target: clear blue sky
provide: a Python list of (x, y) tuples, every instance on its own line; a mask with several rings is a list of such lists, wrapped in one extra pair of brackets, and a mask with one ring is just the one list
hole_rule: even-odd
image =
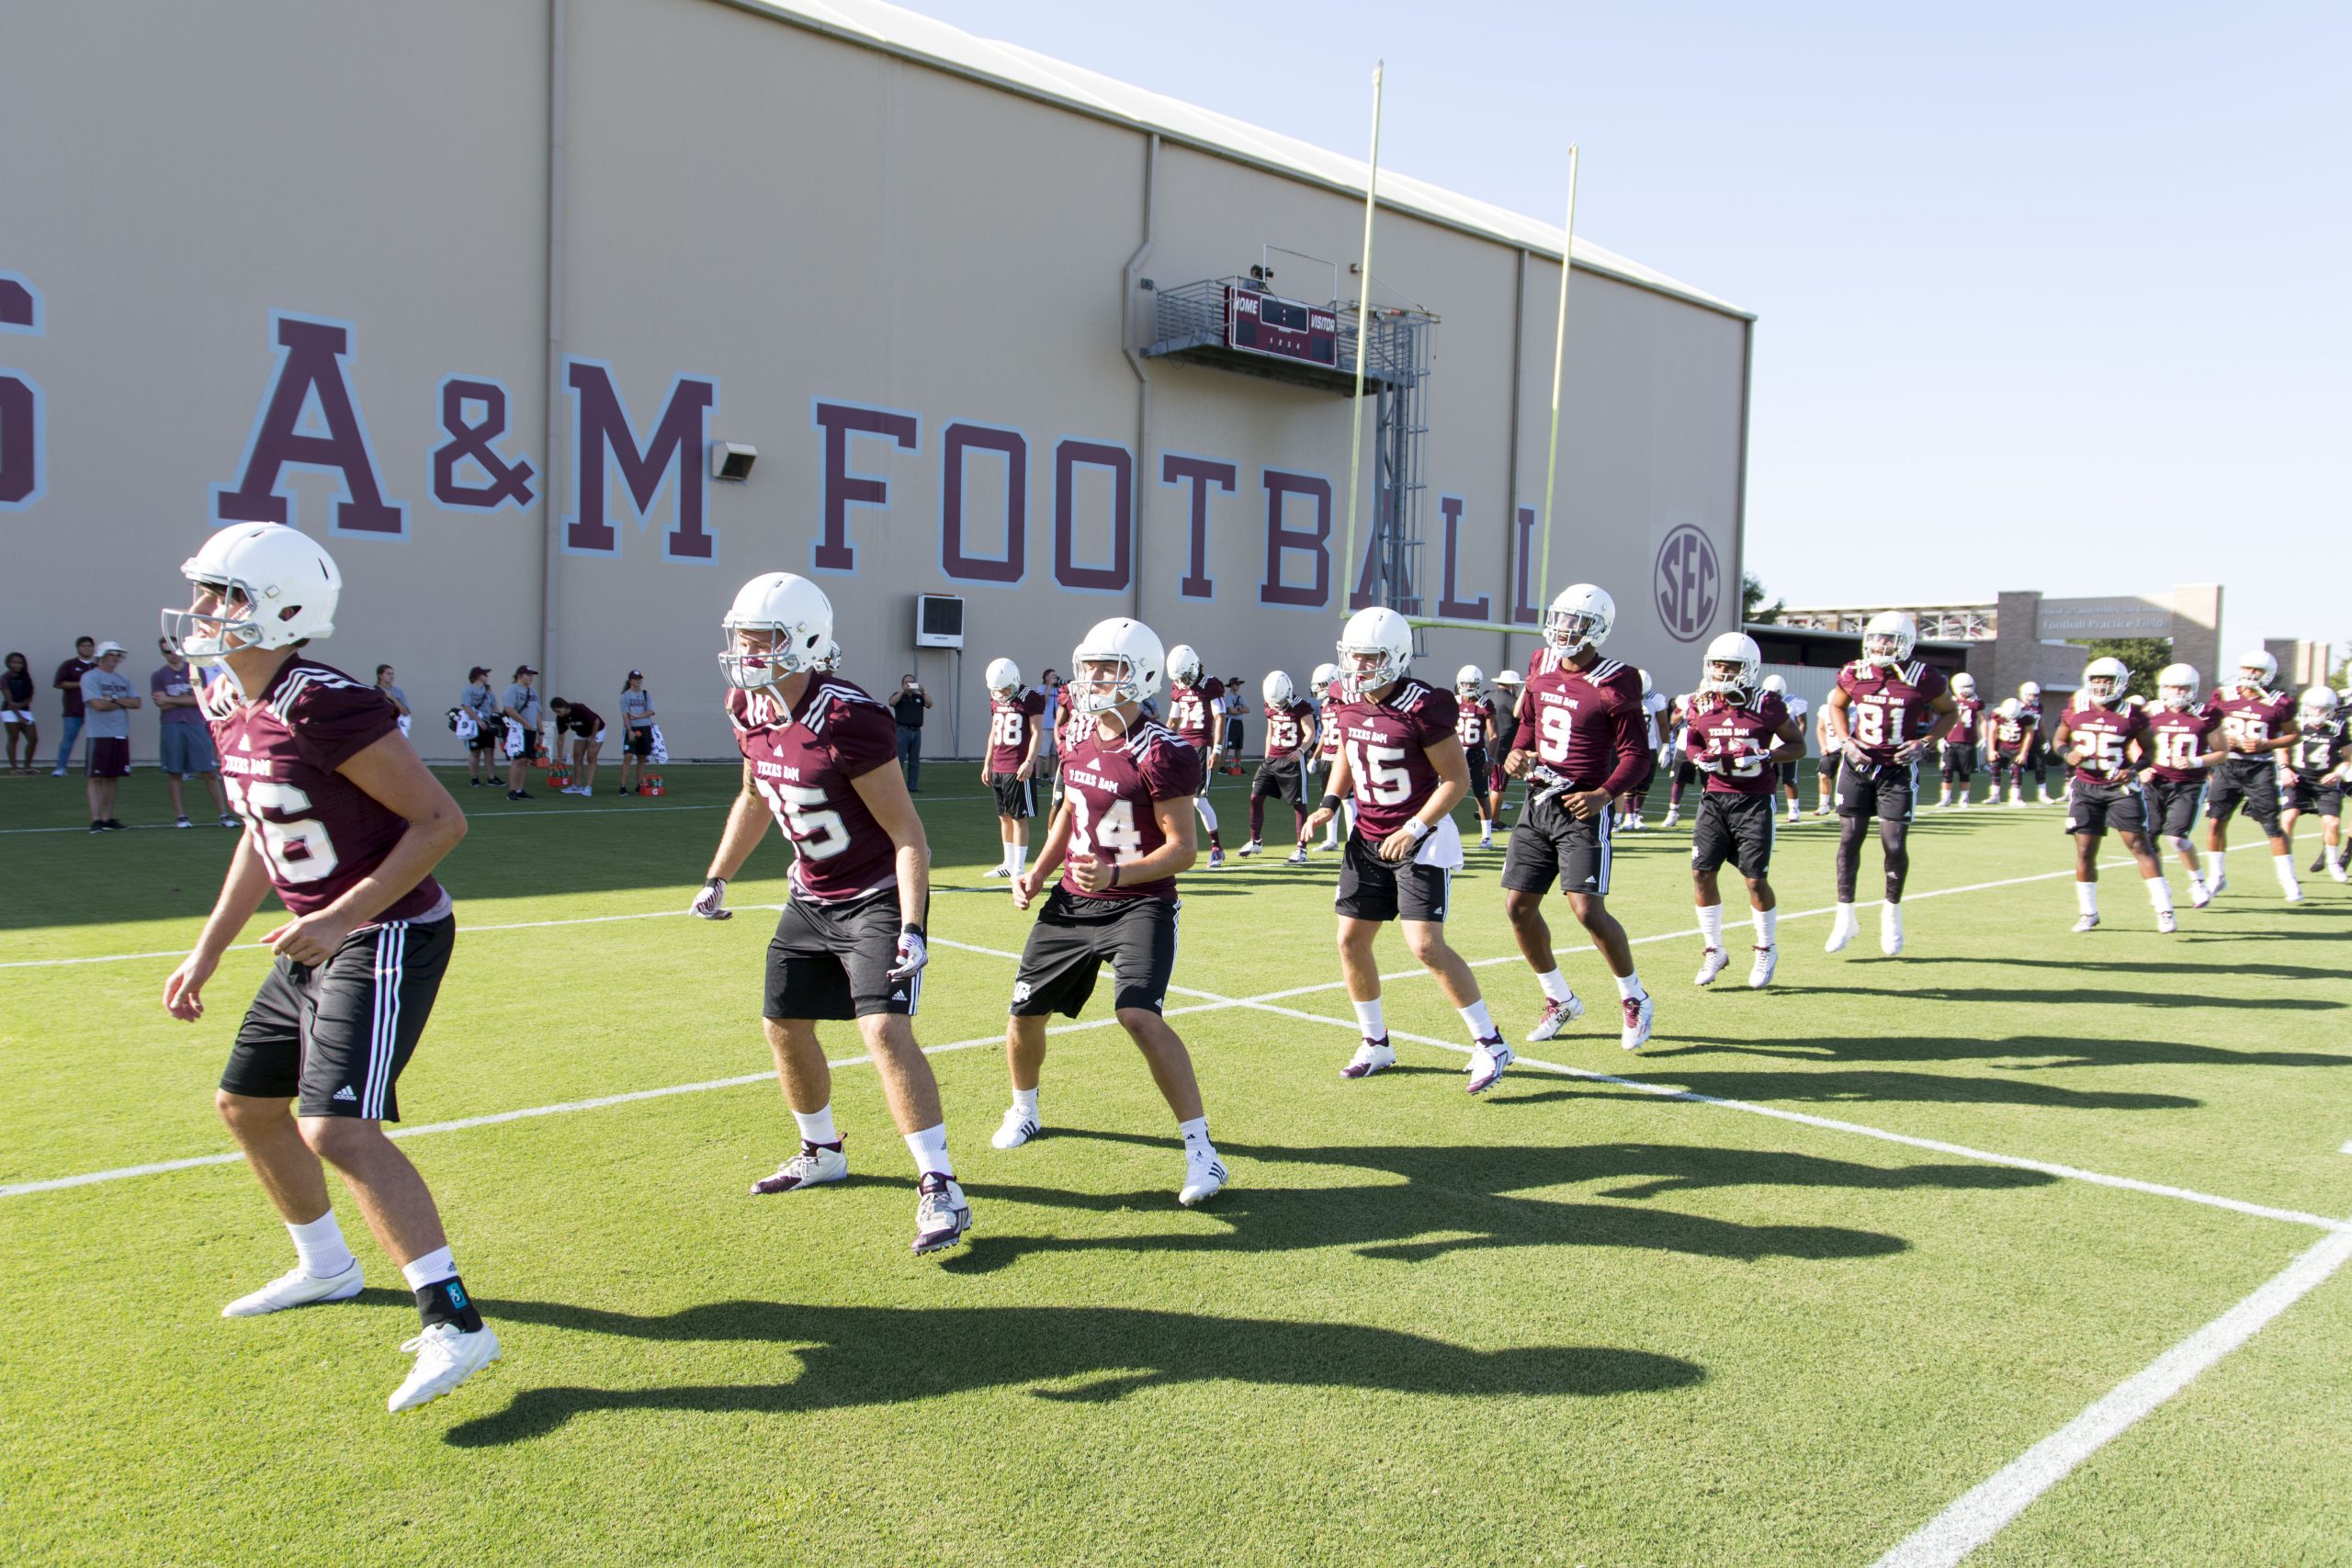
[[(1759, 314), (1749, 487), (1749, 565), (1792, 602), (1984, 599), (2003, 587), (2078, 593), (2164, 590), (2177, 581), (2222, 581), (2230, 644), (2280, 635), (2352, 640), (2352, 6), (1893, 5), (1239, 4), (1220, 0), (1148, 7), (1085, 0), (910, 0), (924, 14), (1362, 157), (1374, 58), (1388, 62), (1383, 164), (1556, 222), (1568, 141), (1582, 143), (1581, 234)], [(1227, 44), (1285, 26), (1299, 40), (1290, 61)]]

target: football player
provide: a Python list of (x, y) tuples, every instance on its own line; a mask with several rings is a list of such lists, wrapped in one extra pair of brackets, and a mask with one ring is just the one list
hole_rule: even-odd
[(723, 618), (719, 664), (729, 690), (725, 705), (743, 758), (741, 785), (691, 913), (712, 920), (727, 919), (726, 888), (766, 833), (771, 814), (794, 847), (790, 893), (766, 952), (763, 1020), (784, 1097), (799, 1131), (799, 1150), (750, 1190), (767, 1196), (842, 1180), (849, 1168), (831, 1104), (831, 1073), (815, 1027), (820, 1021), (854, 1020), (919, 1175), (915, 1255), (953, 1247), (971, 1224), (971, 1212), (953, 1174), (937, 1084), (911, 1029), (927, 958), (925, 929), (931, 865), (926, 835), (896, 761), (896, 728), (888, 708), (846, 678), (818, 673), (832, 638), (833, 608), (819, 586), (792, 573), (766, 572), (743, 584)]
[(1026, 862), (1030, 820), (1035, 814), (1035, 784), (1045, 728), (1046, 699), (1043, 692), (1028, 687), (1016, 662), (1001, 657), (989, 663), (984, 679), (990, 696), (989, 748), (981, 768), (981, 782), (997, 795), (1002, 860), (986, 874), (992, 878), (1018, 877)]
[(1785, 799), (1788, 819), (1792, 826), (1802, 820), (1798, 784), (1805, 742), (1805, 719), (1810, 710), (1810, 702), (1800, 696), (1790, 696), (1784, 678), (1777, 674), (1765, 676), (1761, 686), (1765, 692), (1781, 699), (1791, 721), (1798, 726), (1797, 757), (1779, 763), (1777, 769), (1781, 794)]
[(2210, 894), (2217, 897), (2226, 886), (2226, 840), (2228, 821), (2241, 805), (2269, 840), (2274, 870), (2287, 903), (2300, 902), (2302, 895), (2292, 867), (2291, 849), (2279, 823), (2278, 760), (2298, 739), (2295, 700), (2288, 694), (2268, 689), (2278, 671), (2275, 657), (2258, 649), (2239, 659), (2236, 682), (2218, 689), (2209, 709), (2219, 718), (2225, 757), (2212, 776), (2207, 797), (2206, 880)]
[(2352, 772), (2352, 736), (2339, 713), (2339, 701), (2335, 691), (2320, 683), (2304, 690), (2299, 701), (2296, 741), (2281, 755), (2287, 773), (2281, 815), (2281, 834), (2291, 842), (2297, 819), (2305, 812), (2317, 810), (2322, 823), (2322, 852), (2310, 868), (2314, 872), (2324, 870), (2339, 883), (2348, 880), (2343, 862), (2340, 830), (2341, 806), (2346, 774)]
[(1169, 652), (1168, 728), (1182, 741), (1200, 752), (1203, 765), (1200, 788), (1193, 800), (1193, 809), (1208, 836), (1209, 851), (1206, 870), (1221, 870), (1224, 861), (1217, 816), (1208, 797), (1209, 785), (1222, 760), (1221, 735), (1226, 686), (1219, 679), (1204, 677), (1202, 659), (1191, 645), (1181, 644)]
[(1815, 739), (1821, 754), (1816, 772), (1817, 804), (1814, 814), (1816, 818), (1829, 817), (1835, 813), (1840, 760), (1833, 737), (1828, 707), (1826, 704), (1814, 714)]
[(1075, 1018), (1091, 993), (1102, 964), (1111, 964), (1116, 1020), (1137, 1045), (1179, 1124), (1187, 1166), (1178, 1201), (1190, 1208), (1216, 1194), (1228, 1176), (1212, 1144), (1189, 1052), (1161, 1014), (1177, 953), (1178, 876), (1196, 861), (1193, 800), (1203, 759), (1170, 730), (1141, 716), (1141, 705), (1160, 687), (1163, 667), (1162, 644), (1149, 628), (1132, 619), (1112, 618), (1093, 626), (1074, 650), (1071, 686), (1083, 724), (1065, 759), (1066, 795), (1033, 868), (1013, 884), (1014, 907), (1026, 909), (1058, 873), (1027, 939), (1012, 995), (1006, 1048), (1013, 1100), (991, 1143), (1000, 1149), (1018, 1148), (1040, 1134), (1038, 1092), (1046, 1043), (1046, 1016), (1055, 1011)]
[(1706, 944), (1694, 984), (1709, 987), (1727, 964), (1719, 872), (1726, 860), (1733, 862), (1747, 883), (1757, 936), (1747, 985), (1758, 989), (1769, 985), (1777, 966), (1777, 898), (1768, 878), (1777, 816), (1775, 791), (1778, 766), (1803, 753), (1803, 731), (1781, 700), (1759, 683), (1760, 649), (1750, 637), (1732, 631), (1716, 637), (1706, 650), (1700, 690), (1688, 703), (1684, 752), (1707, 778), (1694, 826), (1691, 861), (1697, 917)]
[(1639, 672), (1598, 652), (1614, 623), (1613, 599), (1595, 584), (1578, 583), (1563, 590), (1545, 612), (1544, 646), (1533, 655), (1518, 705), (1519, 728), (1506, 772), (1527, 780), (1527, 802), (1509, 844), (1501, 883), (1517, 944), (1537, 976), (1546, 1002), (1527, 1040), (1552, 1039), (1584, 1009), (1560, 972), (1541, 906), (1544, 895), (1558, 881), (1575, 915), (1614, 976), (1621, 998), (1621, 1045), (1637, 1051), (1648, 1041), (1654, 1022), (1654, 1001), (1642, 986), (1623, 929), (1606, 907), (1611, 867), (1611, 800), (1639, 776), (1646, 758)]
[(2149, 794), (2150, 837), (2171, 843), (2186, 869), (2192, 907), (2202, 908), (2211, 897), (2189, 840), (2206, 795), (2209, 770), (2227, 756), (2218, 741), (2219, 717), (2197, 705), (2200, 676), (2193, 666), (2177, 662), (2162, 668), (2157, 676), (2158, 702), (2147, 710), (2148, 732), (2141, 741), (2148, 761), (2140, 776)]
[(1833, 745), (1842, 758), (1837, 795), (1840, 833), (1836, 863), (1838, 907), (1826, 951), (1839, 952), (1860, 932), (1854, 904), (1863, 836), (1873, 815), (1879, 819), (1887, 899), (1882, 908), (1881, 951), (1892, 957), (1905, 945), (1901, 899), (1908, 870), (1907, 833), (1917, 805), (1917, 761), (1932, 744), (1933, 732), (1947, 728), (1955, 705), (1941, 671), (1911, 658), (1917, 641), (1916, 622), (1907, 611), (1885, 611), (1872, 617), (1863, 629), (1863, 657), (1843, 668), (1824, 708)]
[(1668, 746), (1668, 738), (1675, 724), (1670, 699), (1657, 690), (1648, 671), (1637, 670), (1641, 691), (1640, 704), (1645, 744), (1649, 760), (1634, 784), (1619, 796), (1617, 827), (1628, 830), (1644, 830), (1645, 797)]
[(1515, 710), (1524, 680), (1517, 670), (1499, 671), (1494, 679), (1497, 695), (1492, 713), (1487, 820), (1500, 829), (1510, 778), (1501, 763), (1512, 750), (1519, 726)]
[(306, 646), (333, 635), (341, 576), (320, 545), (288, 526), (244, 522), (218, 530), (180, 570), (193, 588), (187, 609), (163, 611), (163, 631), (195, 663), (220, 666), (200, 696), (232, 806), (244, 825), (213, 908), (189, 954), (165, 980), (161, 1001), (171, 1016), (191, 1023), (205, 1015), (204, 987), (266, 895), (275, 889), (288, 916), (263, 937), (276, 958), (239, 1027), (214, 1102), (287, 1227), (298, 1258), (293, 1270), (222, 1309), (237, 1318), (357, 1296), (363, 1276), (330, 1206), (322, 1164), (334, 1166), (415, 1299), (423, 1329), (401, 1348), (417, 1359), (387, 1404), (397, 1414), (451, 1392), (501, 1352), (459, 1277), (432, 1191), (382, 1126), (401, 1118), (395, 1086), (424, 1031), (453, 947), (452, 901), (432, 873), (466, 833), (465, 817), (399, 730), (397, 708), (382, 690), (311, 658)]
[(2137, 769), (2151, 754), (2146, 708), (2125, 700), (2130, 671), (2120, 660), (2102, 656), (2086, 665), (2082, 689), (2057, 723), (2050, 745), (2072, 770), (2066, 795), (2066, 831), (2074, 837), (2079, 918), (2074, 931), (2086, 933), (2098, 926), (2098, 850), (2105, 833), (2111, 826), (2140, 869), (2154, 912), (2157, 931), (2167, 933), (2177, 930), (2176, 909), (2150, 839), (2152, 806)]
[(1463, 748), (1469, 782), (1469, 796), (1480, 820), (1480, 848), (1491, 848), (1494, 824), (1488, 795), (1489, 774), (1487, 743), (1494, 723), (1494, 704), (1487, 697), (1484, 672), (1476, 664), (1463, 666), (1456, 674), (1455, 694), (1458, 714), (1456, 733)]
[(1698, 701), (1699, 694), (1685, 694), (1673, 699), (1668, 710), (1667, 721), (1669, 780), (1668, 807), (1661, 825), (1668, 829), (1678, 825), (1681, 816), (1681, 803), (1688, 787), (1699, 778), (1699, 771), (1686, 747), (1690, 728), (1690, 716)]
[[(2039, 795), (2039, 804), (2047, 806), (2058, 803), (2049, 786), (2048, 779), (2050, 727), (2046, 721), (2042, 703), (2042, 690), (2039, 682), (2030, 681), (2020, 683), (2018, 694), (2020, 716), (2030, 721), (2031, 728), (2022, 771), (2030, 773)], [(2011, 804), (2023, 804), (2023, 800), (2013, 800)]]
[[(1335, 720), (1338, 708), (1344, 700), (1335, 662), (1327, 661), (1317, 664), (1313, 673), (1311, 695), (1317, 705), (1317, 744), (1314, 766), (1327, 784), (1337, 754), (1339, 739)], [(1322, 848), (1332, 852), (1341, 848), (1343, 834), (1353, 829), (1353, 802), (1343, 802), (1342, 813), (1326, 825)]]
[(1381, 976), (1373, 948), (1381, 925), (1397, 920), (1412, 953), (1431, 974), (1472, 1035), (1467, 1089), (1477, 1096), (1497, 1082), (1514, 1057), (1492, 1022), (1469, 965), (1444, 941), (1452, 874), (1463, 865), (1463, 849), (1452, 814), (1471, 783), (1457, 730), (1458, 708), (1452, 694), (1409, 676), (1413, 634), (1404, 616), (1390, 607), (1371, 607), (1352, 615), (1336, 645), (1344, 700), (1336, 716), (1341, 743), (1331, 778), (1309, 827), (1319, 827), (1338, 815), (1343, 796), (1354, 798), (1357, 817), (1346, 844), (1336, 898), (1338, 943), (1346, 987), (1359, 1020), (1362, 1042), (1341, 1074), (1350, 1080), (1370, 1077), (1394, 1065), (1396, 1058), (1385, 1024)]
[(1314, 753), (1317, 725), (1315, 705), (1299, 699), (1286, 672), (1277, 670), (1265, 675), (1261, 685), (1267, 728), (1264, 756), (1253, 778), (1250, 804), (1250, 840), (1238, 852), (1246, 857), (1261, 852), (1265, 800), (1276, 795), (1293, 807), (1295, 844), (1287, 863), (1307, 863), (1308, 811), (1305, 797), (1306, 761)]
[(1979, 698), (1975, 678), (1964, 671), (1957, 672), (1950, 679), (1954, 706), (1952, 724), (1938, 739), (1941, 752), (1940, 784), (1938, 810), (1956, 807), (1963, 811), (1970, 807), (1973, 774), (1978, 771), (1978, 747), (1986, 705)]
[(2027, 716), (2018, 698), (2005, 699), (1984, 721), (1984, 742), (1991, 761), (1991, 784), (1988, 805), (2000, 801), (2004, 778), (2008, 780), (2008, 805), (2022, 808), (2026, 759), (2038, 744), (2038, 721)]

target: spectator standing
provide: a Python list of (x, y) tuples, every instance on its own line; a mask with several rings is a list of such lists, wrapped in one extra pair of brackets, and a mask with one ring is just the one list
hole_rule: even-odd
[(521, 787), (525, 769), (538, 754), (541, 704), (532, 683), (538, 672), (526, 664), (517, 667), (502, 700), (501, 717), (511, 728), (508, 732), (509, 756), (506, 798), (512, 801), (535, 798)]
[(898, 757), (910, 794), (919, 792), (922, 733), (925, 714), (934, 704), (912, 672), (902, 676), (901, 687), (888, 704), (896, 718)]
[(62, 694), (62, 718), (61, 742), (51, 777), (64, 777), (76, 739), (85, 727), (85, 701), (81, 682), (83, 675), (95, 667), (95, 639), (87, 635), (75, 638), (75, 656), (59, 664), (52, 678), (52, 686)]
[(183, 780), (191, 775), (202, 776), (209, 791), (219, 824), (225, 827), (242, 827), (241, 819), (228, 810), (212, 741), (200, 707), (201, 699), (187, 660), (169, 637), (157, 639), (164, 663), (150, 675), (150, 694), (159, 713), (159, 765), (165, 777), (176, 827), (184, 829), (194, 826), (184, 807)]
[[(0, 671), (0, 720), (6, 723), (8, 772), (19, 775), (33, 775), (37, 767), (38, 728), (33, 708), (34, 686), (26, 655), (18, 650), (6, 653), (5, 671)], [(20, 739), (22, 743), (21, 761), (18, 750)]]
[(559, 697), (548, 705), (555, 716), (558, 754), (560, 760), (567, 733), (571, 736), (570, 746), (573, 783), (560, 793), (582, 796), (593, 795), (595, 772), (605, 735), (605, 720), (592, 709)]
[(467, 739), (469, 785), (478, 787), (485, 783), (485, 772), (494, 777), (495, 752), (504, 728), (498, 700), (488, 680), (489, 669), (476, 665), (469, 671), (468, 683), (460, 696), (458, 707), (470, 716), (476, 728), (473, 735)]
[(379, 664), (376, 669), (375, 684), (390, 699), (396, 710), (398, 728), (404, 738), (411, 736), (412, 710), (401, 689), (395, 682), (395, 669), (388, 664)]
[(86, 750), (86, 790), (93, 832), (122, 829), (126, 826), (113, 816), (120, 779), (130, 773), (130, 711), (143, 705), (130, 681), (118, 672), (126, 650), (111, 640), (96, 645), (96, 662), (80, 678), (80, 692), (89, 740)]
[(1245, 729), (1243, 717), (1249, 707), (1248, 686), (1241, 676), (1233, 676), (1226, 681), (1224, 704), (1226, 713), (1224, 753), (1234, 764), (1227, 770), (1237, 774), (1241, 771), (1238, 764), (1243, 748)]
[(643, 671), (630, 670), (619, 698), (619, 710), (625, 727), (620, 764), (620, 784), (616, 793), (627, 795), (638, 793), (643, 761), (651, 754), (655, 712), (645, 686)]

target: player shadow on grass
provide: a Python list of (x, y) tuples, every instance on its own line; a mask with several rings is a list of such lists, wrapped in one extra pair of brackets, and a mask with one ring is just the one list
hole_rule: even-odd
[[(1883, 1071), (1685, 1072), (1668, 1065), (1678, 1051), (1659, 1048), (1643, 1055), (1658, 1070), (1638, 1069), (1644, 1081), (1714, 1099), (1760, 1102), (1787, 1101), (1843, 1103), (1890, 1102), (2007, 1104), (2080, 1110), (2148, 1111), (2194, 1109), (2204, 1102), (2182, 1096), (2120, 1091), (2076, 1090), (2052, 1085), (1946, 1074)], [(1494, 1103), (1523, 1105), (1645, 1093), (1594, 1084), (1579, 1088), (1557, 1087), (1514, 1093), (1491, 1092)], [(1850, 1036), (1812, 1043), (1844, 1051), (1857, 1043)], [(1732, 1042), (1729, 1046), (1752, 1046), (1753, 1042)], [(1519, 1081), (1529, 1083), (1544, 1081), (1529, 1077)]]
[(1107, 1404), (1146, 1388), (1216, 1381), (1461, 1397), (1597, 1396), (1688, 1388), (1705, 1377), (1702, 1366), (1679, 1358), (1610, 1347), (1540, 1346), (1482, 1351), (1396, 1330), (1349, 1324), (1252, 1319), (1104, 1306), (886, 1307), (720, 1301), (655, 1317), (554, 1302), (483, 1300), (482, 1308), (499, 1325), (524, 1324), (663, 1342), (753, 1342), (774, 1346), (779, 1364), (797, 1357), (798, 1376), (773, 1382), (610, 1389), (562, 1386), (525, 1389), (503, 1411), (461, 1422), (445, 1436), (453, 1447), (492, 1447), (548, 1435), (578, 1415), (594, 1411), (803, 1414), (1023, 1386), (1035, 1398)]
[[(2286, 996), (2253, 996), (2223, 997), (2147, 986), (2132, 988), (2094, 988), (2077, 985), (2041, 994), (2041, 999), (2066, 1005), (2086, 1004), (2120, 1008), (2187, 1008), (2235, 1010), (2312, 1011), (2339, 1010), (2347, 1004), (2325, 998)], [(1955, 987), (1907, 984), (1901, 987), (1905, 998), (1951, 1004), (2013, 1003), (2036, 999), (2035, 993), (2014, 987)], [(1842, 986), (1814, 984), (1788, 984), (1774, 987), (1786, 996), (1845, 995), (1883, 998), (1886, 989), (1876, 986)]]
[[(1550, 1246), (1613, 1247), (1751, 1261), (1778, 1257), (1814, 1260), (1892, 1255), (1908, 1248), (1902, 1237), (1839, 1226), (1746, 1224), (1691, 1214), (1518, 1194), (1584, 1181), (1635, 1179), (1602, 1196), (1632, 1199), (1709, 1187), (1746, 1185), (2007, 1188), (2047, 1183), (2040, 1174), (1975, 1167), (1920, 1167), (1893, 1170), (1792, 1155), (1632, 1145), (1498, 1146), (1453, 1145), (1280, 1146), (1226, 1143), (1219, 1149), (1229, 1161), (1346, 1167), (1404, 1178), (1400, 1184), (1273, 1187), (1245, 1175), (1204, 1209), (1222, 1228), (1074, 1236), (976, 1235), (964, 1256), (944, 1265), (952, 1272), (993, 1272), (1031, 1253), (1140, 1252), (1247, 1253), (1344, 1247), (1368, 1258), (1419, 1263), (1464, 1250)], [(1166, 1209), (1164, 1190), (1097, 1193), (989, 1182), (968, 1185), (976, 1199), (1103, 1214)], [(1163, 1141), (1121, 1134), (1057, 1130), (1039, 1145), (1042, 1164), (1055, 1143), (1081, 1139), (1160, 1148)]]
[(1656, 1054), (1663, 1058), (1711, 1050), (1811, 1062), (1894, 1061), (1939, 1061), (1966, 1058), (2015, 1061), (2009, 1070), (2034, 1072), (2102, 1066), (2157, 1065), (2289, 1067), (2352, 1066), (2352, 1055), (2330, 1053), (2246, 1050), (2141, 1038), (2022, 1035), (2001, 1038), (1887, 1035), (1768, 1039), (1679, 1035), (1676, 1048)]
[[(2146, 978), (2151, 967), (2146, 960), (2041, 959), (2019, 957), (1969, 957), (1906, 954), (1901, 961), (1905, 967), (1940, 964), (2049, 969), (2070, 972), (2113, 972)], [(2345, 971), (2302, 965), (2253, 962), (2233, 964), (2188, 962), (2166, 958), (2160, 966), (2166, 976), (2188, 974), (2242, 977), (2252, 976), (2290, 980), (2334, 980), (2345, 978)]]

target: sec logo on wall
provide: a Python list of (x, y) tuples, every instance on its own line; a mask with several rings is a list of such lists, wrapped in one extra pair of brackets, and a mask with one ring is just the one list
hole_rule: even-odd
[(1693, 525), (1684, 525), (1670, 530), (1660, 548), (1654, 571), (1654, 601), (1665, 629), (1679, 642), (1695, 642), (1713, 625), (1724, 593), (1718, 557), (1708, 536)]

